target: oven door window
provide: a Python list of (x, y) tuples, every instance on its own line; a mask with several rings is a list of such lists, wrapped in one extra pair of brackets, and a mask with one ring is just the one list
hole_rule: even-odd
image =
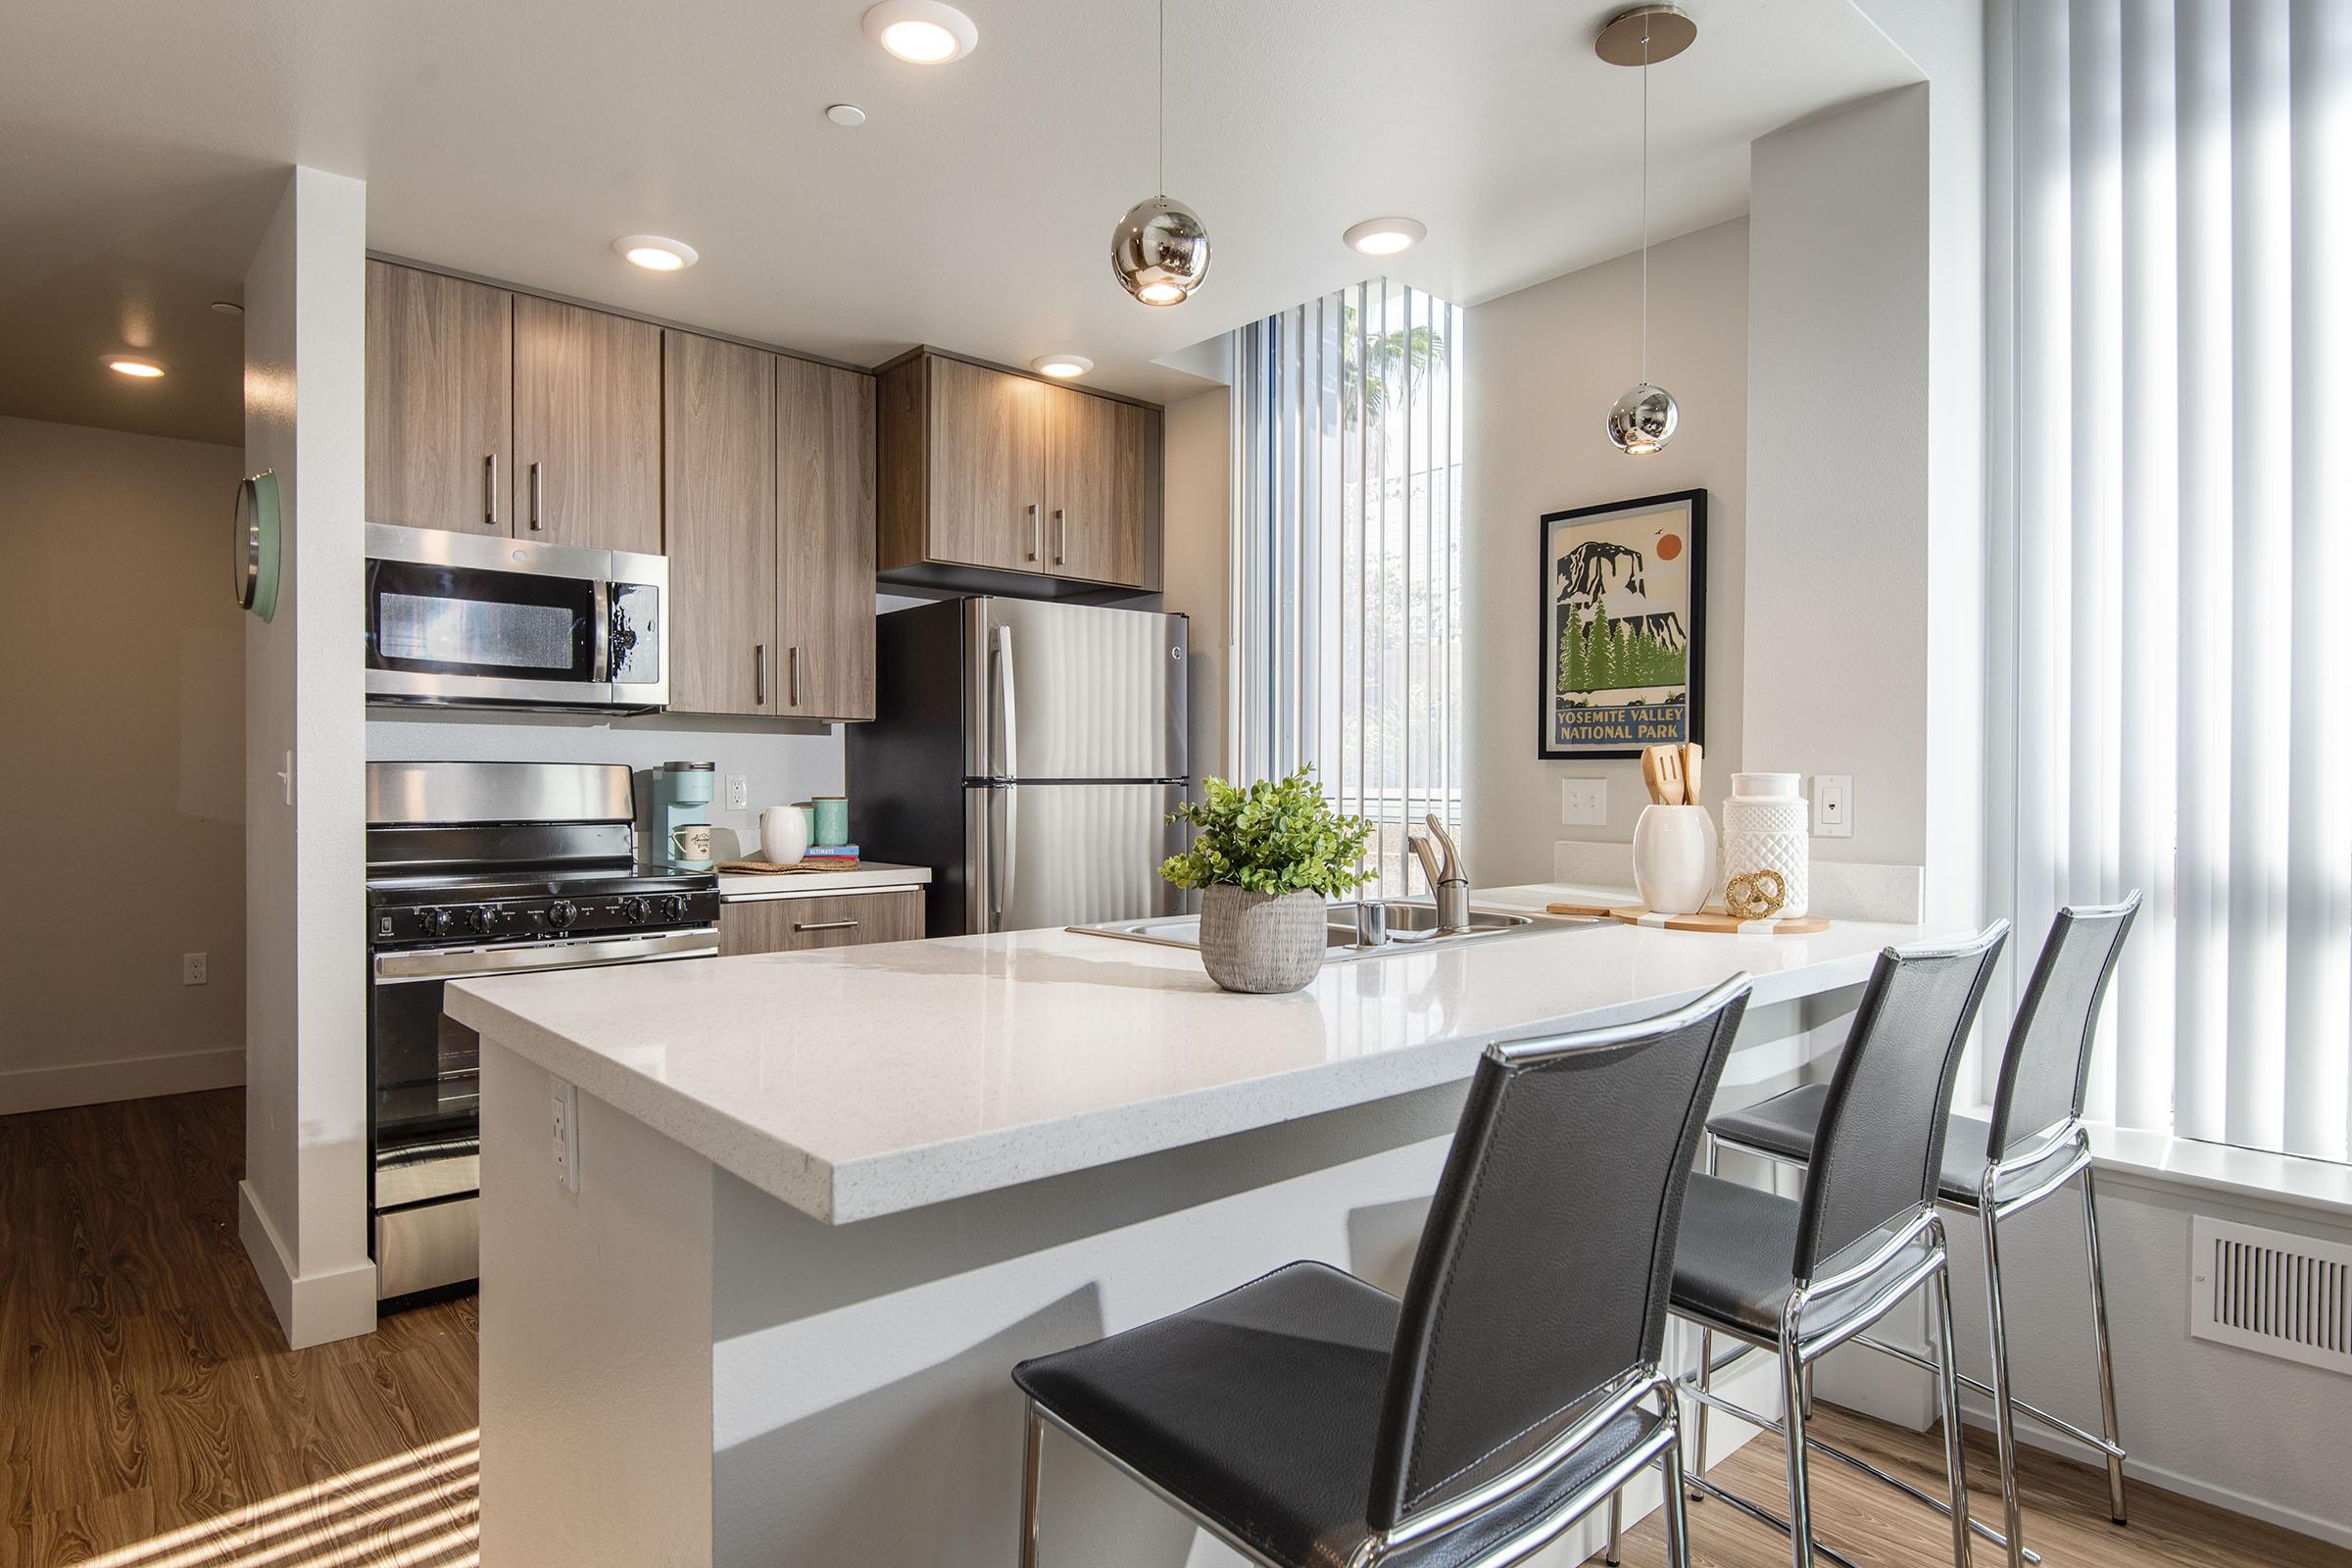
[(372, 1085), (376, 1154), (379, 1161), (454, 1140), (474, 1138), (478, 1105), (478, 1035), (442, 1013), (443, 982), (438, 979), (377, 981), (372, 987)]
[(586, 682), (597, 678), (593, 637), (596, 607), (605, 585), (594, 581), (373, 559), (368, 563), (367, 656), (369, 668), (418, 673)]

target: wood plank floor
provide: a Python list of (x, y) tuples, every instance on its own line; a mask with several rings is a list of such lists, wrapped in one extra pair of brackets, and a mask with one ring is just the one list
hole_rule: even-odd
[[(476, 1314), (469, 1298), (398, 1315), (369, 1337), (289, 1353), (234, 1233), (242, 1143), (242, 1096), (230, 1091), (0, 1118), (0, 1567), (83, 1563), (115, 1568), (464, 1568), (474, 1566)], [(2029, 1540), (2054, 1568), (2352, 1568), (2352, 1554), (2137, 1485), (2129, 1530), (2107, 1524), (2102, 1475), (2032, 1453), (2024, 1477)], [(1949, 1534), (1926, 1511), (1826, 1460), (1815, 1472), (1818, 1534), (1867, 1566), (1947, 1563)], [(1784, 1539), (1715, 1501), (1690, 1506), (1694, 1561), (1708, 1568), (1778, 1568), (1789, 1560)], [(1930, 1488), (1941, 1486), (1936, 1441), (1823, 1407), (1819, 1426), (1834, 1441)], [(1766, 1437), (1730, 1457), (1713, 1475), (1777, 1509), (1783, 1484), (1779, 1444)], [(1998, 1515), (1989, 1446), (1972, 1432), (1971, 1471), (1981, 1518)], [(1663, 1568), (1662, 1535), (1654, 1518), (1629, 1534), (1623, 1560), (1633, 1568)], [(2000, 1554), (1979, 1542), (1974, 1562), (1993, 1568)]]
[(225, 1091), (0, 1118), (0, 1566), (94, 1563), (106, 1568), (458, 1568), (474, 1563), (475, 1316), (469, 1298), (392, 1317), (369, 1337), (290, 1353), (235, 1233), (243, 1132), (242, 1093)]

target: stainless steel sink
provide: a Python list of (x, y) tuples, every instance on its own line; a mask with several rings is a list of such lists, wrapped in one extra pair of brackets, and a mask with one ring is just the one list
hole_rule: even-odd
[[(1387, 919), (1387, 941), (1373, 946), (1358, 946), (1357, 902), (1333, 903), (1327, 911), (1325, 963), (1350, 961), (1462, 943), (1594, 925), (1595, 921), (1575, 917), (1537, 915), (1485, 907), (1471, 907), (1466, 930), (1438, 930), (1436, 906), (1427, 900), (1380, 901)], [(1075, 933), (1194, 950), (1199, 949), (1199, 915), (1182, 914), (1067, 927)]]

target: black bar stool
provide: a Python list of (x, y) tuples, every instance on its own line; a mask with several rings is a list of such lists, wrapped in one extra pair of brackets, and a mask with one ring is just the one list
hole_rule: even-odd
[[(2009, 928), (2003, 920), (1958, 947), (1887, 949), (1880, 955), (1819, 1113), (1818, 1152), (1801, 1201), (1703, 1175), (1692, 1179), (1674, 1272), (1671, 1310), (1702, 1327), (1699, 1370), (1684, 1387), (1701, 1410), (1718, 1407), (1785, 1438), (1789, 1498), (1787, 1521), (1704, 1479), (1694, 1461), (1690, 1486), (1788, 1534), (1795, 1568), (1810, 1568), (1815, 1552), (1845, 1568), (1851, 1564), (1812, 1538), (1807, 1460), (1814, 1448), (1864, 1469), (1951, 1518), (1955, 1568), (1969, 1568), (1969, 1530), (1993, 1533), (1970, 1520), (1960, 1446), (1945, 1237), (1933, 1198), (1941, 1164), (1949, 1101), (1967, 1037)], [(1949, 1499), (1937, 1499), (1806, 1435), (1805, 1372), (1822, 1355), (1865, 1331), (1931, 1281), (1936, 1287), (1939, 1384)], [(1713, 1339), (1718, 1333), (1778, 1355), (1785, 1410), (1780, 1422), (1729, 1402), (1712, 1392)]]
[[(2112, 1520), (2126, 1523), (2125, 1487), (2097, 1231), (2091, 1156), (2082, 1115), (2099, 1010), (2141, 900), (2136, 890), (2119, 905), (2064, 907), (2055, 918), (2007, 1039), (1990, 1121), (1951, 1116), (1936, 1195), (1943, 1203), (1977, 1213), (1983, 1230), (1993, 1381), (1990, 1386), (1962, 1374), (1957, 1380), (1993, 1399), (2010, 1568), (2037, 1558), (2024, 1549), (2015, 1459), (2015, 1419), (2020, 1413), (2100, 1450), (2106, 1460)], [(1997, 1223), (2058, 1193), (2079, 1175), (2082, 1182), (2092, 1326), (2104, 1433), (2098, 1436), (2013, 1396), (2011, 1386)], [(1793, 1163), (1809, 1164), (1828, 1089), (1808, 1085), (1709, 1122), (1709, 1170), (1718, 1146)], [(1925, 1368), (1931, 1363), (1909, 1351), (1866, 1337), (1861, 1344)], [(1704, 1411), (1698, 1429), (1703, 1465)]]
[(1704, 1118), (1749, 993), (1743, 974), (1671, 1014), (1628, 1025), (1490, 1047), (1478, 1066), (1401, 1301), (1327, 1264), (1296, 1262), (1193, 1308), (1085, 1346), (1022, 1362), (1012, 1376), (1028, 1397), (1020, 1564), (1037, 1564), (1043, 1425), (1056, 1425), (1253, 1562), (1281, 1568), (1500, 1568), (1536, 1552), (1654, 1462), (1663, 1470), (1670, 1561), (1687, 1566), (1678, 1402), (1660, 1361), (1677, 1225)]

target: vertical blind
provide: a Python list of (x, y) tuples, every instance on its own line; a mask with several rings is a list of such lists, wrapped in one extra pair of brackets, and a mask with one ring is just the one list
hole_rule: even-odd
[(1244, 778), (1274, 777), (1310, 763), (1338, 808), (1375, 822), (1376, 893), (1395, 897), (1416, 891), (1404, 845), (1428, 812), (1458, 828), (1461, 797), (1460, 592), (1463, 310), (1385, 279), (1354, 285), (1241, 328), (1234, 335), (1234, 560), (1238, 753)]
[(2118, 976), (2092, 1071), (2092, 1113), (2131, 1126), (2337, 1160), (2352, 1157), (2352, 6), (2341, 0), (1996, 0), (1991, 10), (1991, 362), (1993, 895), (2036, 942), (2057, 906), (2142, 890), (2147, 902)]

